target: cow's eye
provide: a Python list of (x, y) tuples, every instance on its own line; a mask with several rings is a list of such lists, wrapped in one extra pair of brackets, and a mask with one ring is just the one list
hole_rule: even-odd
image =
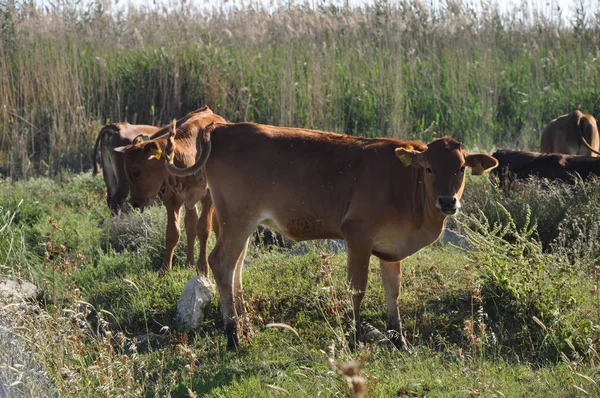
[(429, 167), (426, 168), (426, 173), (429, 175), (433, 175), (433, 170)]
[(465, 167), (467, 166), (463, 165), (460, 169), (460, 173), (463, 173), (465, 171)]
[(138, 170), (139, 171), (135, 171), (133, 174), (134, 178), (136, 178), (140, 176), (141, 172)]

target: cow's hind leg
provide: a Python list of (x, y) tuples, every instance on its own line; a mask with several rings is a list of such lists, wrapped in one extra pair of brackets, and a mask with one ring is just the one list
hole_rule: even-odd
[(243, 263), (249, 236), (257, 225), (250, 223), (243, 224), (236, 222), (223, 223), (219, 217), (220, 233), (214, 248), (209, 257), (209, 264), (213, 273), (219, 292), (225, 333), (227, 337), (227, 349), (236, 349), (239, 345), (239, 339), (237, 333), (237, 323), (236, 314), (243, 312), (241, 292), (241, 265), (238, 271), (238, 264)]
[(180, 213), (183, 202), (174, 192), (168, 192), (164, 195), (163, 199), (167, 212), (166, 244), (165, 252), (163, 262), (165, 267), (171, 270), (174, 251), (177, 244), (180, 238)]
[[(201, 201), (202, 208), (200, 217), (197, 222), (196, 227), (196, 233), (198, 237), (200, 248), (199, 257), (197, 263), (197, 267), (198, 273), (207, 276), (208, 274), (208, 242), (210, 235), (212, 225), (212, 221), (214, 213), (214, 207), (209, 193), (208, 192)], [(215, 229), (215, 233), (217, 233), (217, 229)], [(215, 227), (218, 225), (215, 222)]]
[(387, 262), (380, 259), (380, 266), (382, 282), (384, 286), (387, 311), (387, 330), (391, 341), (396, 347), (404, 349), (409, 352), (411, 352), (407, 345), (403, 333), (402, 324), (400, 319), (397, 301), (402, 277), (402, 267), (400, 261), (394, 262)]
[(109, 155), (103, 149), (102, 154), (102, 161), (103, 165), (102, 170), (103, 176), (107, 190), (107, 204), (110, 210), (112, 215), (118, 215), (119, 211), (119, 207), (116, 202), (115, 198), (117, 194), (118, 183), (118, 179), (115, 173), (114, 169), (115, 165), (112, 164), (112, 160)]
[[(194, 247), (197, 233), (196, 230), (196, 226), (198, 222), (198, 213), (195, 205), (190, 208), (186, 206), (184, 221), (185, 226), (186, 230), (187, 250), (187, 261), (188, 265), (195, 265), (194, 251)], [(207, 277), (207, 272), (203, 274)]]
[(246, 317), (246, 309), (245, 302), (243, 298), (242, 289), (242, 271), (247, 250), (250, 238), (248, 238), (242, 251), (236, 263), (236, 267), (234, 273), (234, 295), (235, 299), (234, 304), (235, 314), (238, 320), (242, 322), (244, 333), (249, 332), (251, 333), (250, 325)]

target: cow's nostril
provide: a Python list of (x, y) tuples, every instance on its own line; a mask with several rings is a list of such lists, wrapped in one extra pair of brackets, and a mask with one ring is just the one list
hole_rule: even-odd
[(438, 197), (438, 202), (441, 207), (446, 208), (452, 208), (456, 206), (457, 201), (455, 197)]

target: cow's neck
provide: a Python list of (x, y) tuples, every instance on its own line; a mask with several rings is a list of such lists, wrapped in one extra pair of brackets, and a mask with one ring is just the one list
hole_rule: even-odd
[(197, 152), (196, 149), (196, 141), (195, 137), (176, 137), (176, 149), (174, 155), (174, 164), (180, 168), (184, 168), (189, 167), (193, 165), (195, 161)]
[[(424, 169), (420, 168), (415, 171), (415, 184), (414, 188), (415, 196), (412, 202), (414, 207), (411, 211), (422, 214), (427, 224), (432, 222), (436, 224), (442, 225), (447, 217), (436, 207), (437, 193), (433, 190), (429, 188), (426, 182), (426, 177)], [(400, 195), (405, 195), (405, 192), (401, 192)], [(402, 190), (403, 191), (407, 190), (404, 186)]]

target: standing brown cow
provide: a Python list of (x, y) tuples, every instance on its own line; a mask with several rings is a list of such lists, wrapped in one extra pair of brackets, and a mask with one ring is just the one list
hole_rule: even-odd
[[(160, 158), (168, 137), (162, 134), (156, 134), (157, 137), (145, 142), (140, 142), (114, 149), (124, 155), (124, 161), (131, 192), (131, 200), (134, 207), (142, 209), (153, 202), (162, 187), (166, 187), (167, 191), (163, 198), (168, 215), (164, 264), (171, 270), (174, 249), (180, 238), (180, 212), (184, 203), (186, 208), (185, 224), (188, 243), (187, 259), (190, 264), (194, 263), (193, 243), (196, 235), (200, 242), (200, 254), (197, 264), (198, 273), (208, 275), (208, 240), (211, 229), (213, 208), (211, 199), (203, 172), (183, 178), (173, 177), (167, 172), (164, 161)], [(182, 131), (177, 141), (177, 150), (175, 154), (175, 163), (182, 168), (194, 164), (197, 153), (196, 149), (197, 133), (212, 123), (226, 123), (225, 119), (213, 113), (211, 109), (205, 106), (181, 119), (175, 124)], [(194, 214), (198, 201), (203, 206), (200, 218), (195, 223)], [(166, 127), (164, 133), (170, 130)]]
[(600, 155), (599, 149), (600, 141), (596, 120), (592, 115), (584, 114), (579, 109), (569, 114), (563, 115), (551, 121), (545, 128), (542, 133), (541, 140), (541, 153), (561, 153), (571, 155), (577, 155), (596, 156)]
[[(244, 312), (242, 296), (242, 268), (250, 234), (261, 223), (297, 241), (331, 238), (345, 240), (348, 248), (347, 279), (352, 293), (355, 333), (350, 341), (351, 346), (363, 338), (361, 331), (360, 305), (367, 285), (369, 259), (372, 254), (379, 258), (382, 278), (386, 294), (387, 328), (393, 331), (392, 339), (397, 346), (405, 346), (397, 303), (401, 273), (400, 261), (434, 242), (441, 235), (447, 216), (458, 213), (465, 182), (465, 168), (470, 167), (476, 175), (496, 167), (497, 161), (488, 155), (480, 154), (470, 155), (462, 149), (462, 144), (449, 137), (438, 139), (428, 145), (383, 138), (364, 138), (311, 130), (278, 127), (248, 123), (210, 125), (200, 136), (201, 156), (195, 165), (185, 171), (169, 164), (169, 171), (178, 176), (193, 174), (204, 167), (215, 209), (220, 232), (209, 260), (219, 290), (225, 330), (229, 349), (238, 346), (236, 319)], [(177, 147), (178, 130), (172, 131), (166, 151), (169, 162), (172, 147)]]

